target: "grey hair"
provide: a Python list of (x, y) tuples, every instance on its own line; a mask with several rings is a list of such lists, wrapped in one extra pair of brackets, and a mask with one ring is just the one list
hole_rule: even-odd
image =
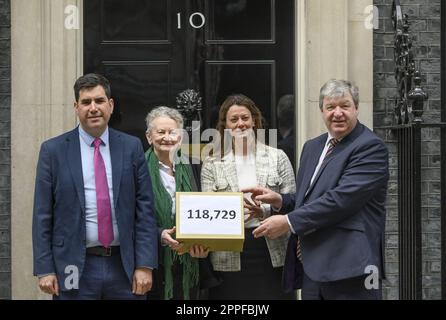
[(325, 97), (332, 98), (338, 98), (343, 97), (347, 92), (351, 95), (354, 103), (356, 107), (358, 107), (359, 101), (359, 90), (357, 86), (353, 83), (349, 81), (345, 80), (330, 79), (320, 88), (319, 105), (320, 109), (324, 108), (323, 107), (323, 101)]
[(183, 117), (179, 111), (175, 109), (164, 106), (158, 106), (153, 109), (147, 114), (146, 119), (145, 118), (147, 128), (146, 133), (150, 132), (152, 128), (154, 120), (159, 117), (166, 117), (171, 119), (175, 121), (178, 125), (179, 129), (183, 129), (183, 124), (184, 122)]

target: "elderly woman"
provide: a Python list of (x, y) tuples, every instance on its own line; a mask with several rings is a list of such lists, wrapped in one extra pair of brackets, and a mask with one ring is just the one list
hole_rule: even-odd
[(150, 146), (145, 155), (152, 183), (155, 202), (155, 210), (160, 237), (161, 246), (160, 253), (160, 269), (156, 274), (155, 293), (158, 289), (159, 297), (154, 297), (153, 293), (148, 297), (164, 299), (198, 299), (199, 269), (198, 258), (204, 258), (209, 253), (201, 246), (192, 246), (189, 253), (180, 255), (181, 244), (174, 239), (175, 229), (175, 191), (199, 191), (199, 173), (196, 167), (192, 167), (188, 160), (180, 155), (181, 134), (183, 125), (183, 118), (177, 110), (162, 106), (156, 108), (149, 112), (146, 118), (147, 131), (146, 137)]
[[(256, 129), (262, 129), (262, 116), (260, 110), (250, 98), (240, 94), (228, 96), (220, 108), (217, 129), (220, 133), (222, 140), (214, 155), (205, 160), (201, 172), (202, 191), (229, 192), (237, 192), (245, 188), (260, 185), (281, 193), (295, 193), (295, 182), (293, 170), (290, 161), (283, 151), (268, 146), (256, 140)], [(245, 239), (243, 252), (211, 252), (210, 257), (214, 269), (223, 280), (221, 285), (211, 289), (209, 293), (210, 299), (293, 299), (293, 295), (283, 293), (281, 286), (281, 279), (288, 236), (286, 235), (274, 240), (266, 238), (255, 239), (251, 233), (260, 223), (261, 219), (268, 217), (271, 213), (271, 209), (269, 205), (255, 203), (249, 200), (249, 195), (245, 195)], [(225, 141), (225, 131), (230, 132), (229, 141)]]

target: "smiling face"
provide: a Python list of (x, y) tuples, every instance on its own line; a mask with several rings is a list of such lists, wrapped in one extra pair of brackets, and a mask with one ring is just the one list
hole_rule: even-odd
[(341, 97), (329, 98), (331, 97), (325, 97), (323, 101), (323, 105), (321, 111), (322, 117), (328, 130), (333, 137), (338, 139), (344, 137), (350, 133), (355, 127), (357, 123), (358, 111), (358, 107), (354, 103), (352, 97), (350, 93), (346, 93)]
[(88, 134), (94, 137), (100, 137), (105, 130), (112, 114), (114, 105), (113, 99), (108, 99), (104, 89), (101, 85), (91, 88), (86, 88), (79, 91), (79, 100), (73, 104), (82, 127)]
[(231, 129), (232, 136), (237, 138), (241, 138), (246, 137), (251, 133), (253, 128), (255, 124), (252, 115), (250, 111), (247, 107), (238, 105), (232, 105), (228, 110), (226, 117), (226, 121), (225, 125), (226, 129)]
[(181, 137), (178, 123), (174, 120), (168, 117), (157, 117), (151, 122), (150, 131), (146, 133), (146, 137), (149, 143), (153, 146), (155, 153), (159, 156), (165, 154), (169, 154), (171, 151), (176, 149), (181, 140)]

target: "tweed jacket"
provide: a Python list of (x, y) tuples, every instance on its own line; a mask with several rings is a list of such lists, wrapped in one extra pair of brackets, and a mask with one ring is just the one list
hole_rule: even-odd
[[(257, 185), (266, 187), (279, 193), (295, 193), (296, 187), (294, 173), (290, 162), (285, 153), (281, 150), (258, 143), (256, 149), (256, 173)], [(201, 183), (203, 192), (237, 192), (239, 191), (235, 160), (234, 155), (231, 153), (220, 159), (211, 156), (204, 160), (201, 173)], [(210, 253), (211, 261), (215, 271), (241, 271), (240, 257), (240, 253), (236, 252), (222, 251)], [(265, 238), (270, 255), (273, 267), (280, 267), (284, 265), (286, 247), (289, 237), (289, 233), (275, 240)], [(264, 208), (264, 219), (271, 215), (270, 205), (262, 204)]]

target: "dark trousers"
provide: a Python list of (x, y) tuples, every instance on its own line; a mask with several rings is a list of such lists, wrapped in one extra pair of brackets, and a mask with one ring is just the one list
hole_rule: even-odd
[(302, 286), (302, 300), (382, 300), (381, 280), (379, 285), (379, 289), (367, 289), (365, 285), (365, 280), (367, 275), (330, 282), (319, 282), (311, 280), (306, 274), (304, 274)]
[(79, 282), (79, 290), (60, 291), (58, 296), (52, 296), (56, 300), (144, 300), (145, 296), (134, 295), (131, 291), (132, 287), (122, 265), (121, 258), (119, 254), (107, 257), (97, 256), (87, 254), (83, 272)]
[(252, 229), (245, 229), (245, 239), (243, 251), (240, 255), (241, 263), (241, 271), (233, 272), (215, 272), (218, 277), (222, 280), (221, 284), (209, 290), (209, 299), (214, 300), (290, 300), (295, 299), (294, 293), (284, 293), (281, 286), (282, 273), (283, 267), (273, 268), (268, 248), (264, 238), (255, 239), (252, 234)]
[[(164, 275), (164, 269), (160, 264), (160, 268), (153, 271), (154, 278), (153, 287), (151, 291), (147, 295), (147, 300), (165, 300), (165, 293), (164, 286), (165, 288)], [(184, 300), (184, 296), (182, 280), (183, 280), (183, 268), (181, 264), (176, 260), (172, 267), (173, 285), (173, 295), (172, 300)], [(198, 286), (195, 286), (190, 289), (189, 294), (189, 300), (197, 300), (201, 298)]]

